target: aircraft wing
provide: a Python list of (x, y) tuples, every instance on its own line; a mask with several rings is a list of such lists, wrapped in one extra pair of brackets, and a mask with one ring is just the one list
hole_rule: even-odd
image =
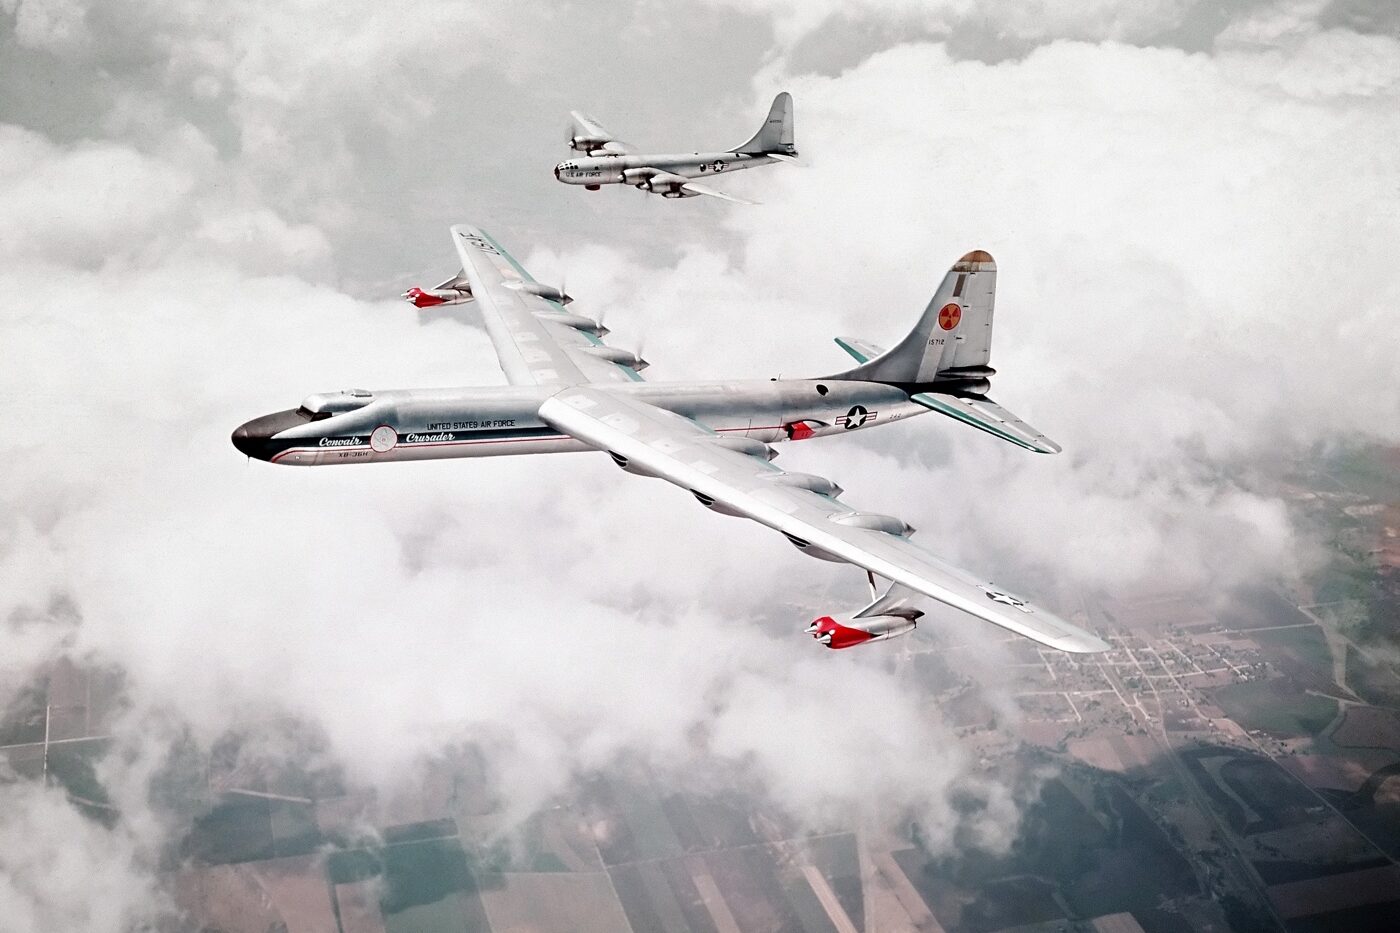
[(570, 114), (573, 124), (570, 131), (572, 139), (577, 139), (581, 142), (587, 140), (589, 144), (588, 155), (624, 155), (635, 151), (635, 147), (616, 139), (598, 122), (584, 113), (571, 110)]
[(586, 387), (570, 387), (549, 398), (540, 408), (540, 418), (556, 429), (608, 454), (631, 470), (662, 478), (691, 492), (702, 504), (754, 520), (783, 533), (794, 545), (815, 555), (852, 563), (931, 598), (1050, 647), (1071, 652), (1097, 652), (1110, 647), (1102, 640), (966, 571), (954, 567), (912, 543), (907, 536), (912, 530), (896, 519), (859, 512), (838, 501), (841, 489), (820, 477), (786, 472), (768, 462), (760, 445), (753, 441), (754, 455), (737, 449), (743, 442), (721, 437), (699, 422), (618, 394)]
[(692, 194), (708, 196), (736, 203), (752, 205), (758, 203), (753, 201), (729, 195), (705, 185), (691, 181), (680, 185), (681, 190)]
[(450, 232), (487, 332), (495, 346), (502, 370), (511, 384), (567, 384), (640, 381), (639, 370), (647, 365), (631, 353), (604, 344), (594, 330), (587, 329), (593, 322), (565, 310), (563, 305), (528, 290), (539, 285), (486, 231), (467, 225), (454, 225)]

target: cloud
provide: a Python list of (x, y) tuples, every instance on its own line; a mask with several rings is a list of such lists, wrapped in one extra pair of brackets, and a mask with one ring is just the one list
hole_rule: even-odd
[(0, 783), (0, 906), (11, 929), (43, 933), (77, 930), (115, 933), (141, 927), (171, 916), (169, 902), (154, 883), (149, 856), (120, 823), (111, 830), (78, 812), (60, 791), (29, 782)]
[[(0, 130), (0, 391), (18, 403), (0, 441), (0, 616), (7, 620), (6, 692), (42, 661), (64, 653), (125, 670), (133, 711), (120, 725), (123, 767), (105, 774), (127, 821), (116, 830), (53, 824), (115, 865), (134, 864), (170, 827), (142, 798), (174, 734), (206, 746), (229, 729), (288, 716), (309, 724), (358, 782), (389, 784), (417, 761), (466, 742), (482, 749), (509, 814), (523, 814), (566, 789), (575, 775), (637, 758), (679, 784), (756, 788), (812, 824), (916, 814), (934, 844), (1009, 842), (1022, 788), (983, 778), (883, 651), (825, 654), (797, 635), (809, 617), (858, 604), (860, 575), (809, 561), (762, 529), (705, 512), (671, 487), (623, 475), (602, 457), (565, 457), (302, 471), (241, 462), (226, 437), (238, 422), (326, 389), (500, 382), (483, 332), (370, 296), (402, 289), (404, 261), (450, 265), (439, 220), (480, 221), (544, 278), (564, 273), (582, 311), (607, 313), (618, 346), (644, 337), (658, 379), (828, 375), (845, 365), (830, 336), (898, 339), (957, 255), (984, 246), (1000, 261), (995, 396), (1067, 447), (1059, 458), (1036, 457), (932, 417), (850, 439), (784, 448), (783, 465), (837, 477), (854, 503), (910, 519), (931, 548), (976, 567), (1036, 582), (1069, 609), (1077, 585), (1214, 585), (1287, 571), (1304, 545), (1283, 504), (1249, 480), (1254, 465), (1343, 439), (1395, 439), (1400, 402), (1391, 387), (1400, 278), (1388, 256), (1397, 234), (1395, 40), (1311, 25), (1242, 22), (1207, 52), (1058, 38), (1138, 39), (1183, 13), (1181, 3), (1046, 18), (1033, 50), (992, 63), (960, 58), (939, 42), (900, 41), (829, 77), (794, 69), (780, 51), (746, 87), (771, 37), (758, 28), (711, 87), (688, 58), (661, 74), (674, 32), (645, 19), (606, 30), (570, 19), (497, 21), (423, 6), (406, 30), (358, 5), (313, 28), (303, 11), (90, 7), (80, 21), (114, 39), (71, 52), (116, 71), (100, 120), (73, 137), (12, 125)], [(629, 190), (583, 199), (534, 170), (567, 94), (618, 100), (619, 132), (705, 132), (765, 106), (776, 85), (793, 89), (806, 168), (771, 168), (724, 181), (766, 202), (759, 208), (649, 201)], [(573, 29), (581, 38), (523, 83), (486, 65), (500, 49), (550, 44)], [(445, 33), (471, 36), (464, 58), (432, 53)], [(974, 817), (951, 802), (974, 782), (988, 786)], [(579, 48), (618, 71), (576, 78)], [(668, 13), (706, 33), (712, 9)], [(15, 788), (47, 808), (53, 792)], [(957, 639), (996, 636), (971, 625)]]

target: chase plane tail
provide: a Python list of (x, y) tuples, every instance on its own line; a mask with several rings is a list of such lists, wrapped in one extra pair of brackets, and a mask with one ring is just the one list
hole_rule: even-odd
[(791, 95), (787, 92), (781, 92), (774, 99), (764, 123), (751, 139), (731, 151), (737, 153), (760, 155), (797, 156), (794, 138), (793, 103)]

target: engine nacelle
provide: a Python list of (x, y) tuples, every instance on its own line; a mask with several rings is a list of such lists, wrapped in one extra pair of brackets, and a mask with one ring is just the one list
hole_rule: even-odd
[(444, 289), (425, 289), (418, 287), (411, 287), (400, 297), (419, 308), (425, 308), (443, 305), (452, 305), (464, 303), (473, 299), (471, 292), (467, 289), (448, 288)]
[(813, 621), (805, 631), (813, 636), (820, 643), (831, 649), (842, 649), (907, 634), (916, 628), (916, 618), (904, 615), (876, 615), (859, 618), (843, 616), (822, 616)]
[(610, 333), (609, 329), (592, 319), (581, 315), (566, 313), (537, 313), (536, 315), (540, 320), (564, 325), (585, 332), (590, 333), (600, 338)]
[(585, 352), (623, 366), (628, 367), (638, 372), (648, 367), (650, 363), (631, 352), (614, 347), (600, 346), (585, 347), (579, 352)]
[(899, 537), (907, 537), (913, 534), (915, 529), (902, 520), (891, 516), (870, 512), (853, 511), (844, 513), (832, 514), (828, 519), (834, 523), (879, 531)]
[(649, 192), (667, 197), (683, 197), (687, 194), (680, 188), (691, 180), (678, 174), (663, 172), (653, 172), (640, 182), (640, 187)]
[(570, 136), (569, 146), (572, 150), (586, 154), (593, 155), (595, 150), (600, 150), (611, 140), (607, 137), (592, 136), (584, 134)]
[(543, 298), (564, 305), (571, 303), (574, 299), (558, 287), (542, 283), (522, 281), (507, 283), (507, 287)]
[(805, 489), (816, 493), (834, 498), (839, 497), (844, 491), (839, 485), (824, 477), (808, 473), (783, 471), (762, 474), (761, 479), (774, 484), (790, 486)]

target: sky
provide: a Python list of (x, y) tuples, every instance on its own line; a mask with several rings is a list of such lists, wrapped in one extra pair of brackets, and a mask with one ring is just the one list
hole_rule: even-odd
[[(245, 461), (227, 442), (235, 425), (323, 390), (502, 383), (486, 335), (469, 322), (416, 314), (394, 296), (454, 272), (448, 224), (481, 224), (542, 280), (565, 280), (580, 312), (605, 315), (617, 346), (645, 348), (651, 380), (828, 375), (846, 366), (832, 336), (897, 341), (958, 255), (984, 247), (1000, 264), (993, 395), (1066, 448), (1043, 458), (933, 418), (783, 451), (784, 467), (834, 477), (854, 504), (909, 520), (924, 546), (1056, 604), (1083, 587), (1225, 587), (1305, 571), (1318, 545), (1248, 479), (1258, 466), (1344, 444), (1399, 440), (1400, 290), (1400, 16), (1391, 2), (967, 2), (702, 0), (688, 3), (250, 3), (0, 0), (0, 387), (11, 401), (0, 438), (0, 701), (10, 701), (41, 665), (63, 655), (123, 673), (126, 709), (100, 774), (123, 816), (109, 828), (84, 819), (56, 789), (0, 783), (0, 910), (38, 929), (122, 929), (170, 909), (154, 867), (181, 825), (151, 795), (177, 744), (205, 749), (228, 731), (290, 718), (307, 724), (355, 783), (387, 790), (419, 761), (468, 744), (481, 749), (507, 824), (566, 792), (577, 775), (636, 760), (677, 786), (748, 789), (815, 826), (917, 817), (933, 846), (1004, 846), (1014, 837), (1019, 788), (982, 779), (917, 691), (873, 652), (819, 653), (799, 632), (812, 616), (859, 605), (860, 575), (806, 559), (762, 528), (705, 513), (671, 487), (621, 474), (603, 457), (514, 458), (345, 470), (290, 470)], [(793, 92), (802, 161), (724, 179), (755, 207), (561, 187), (551, 176), (574, 107), (645, 149), (725, 148), (747, 138), (779, 89)], [(973, 642), (971, 672), (997, 692), (997, 634), (941, 616), (913, 637)]]

